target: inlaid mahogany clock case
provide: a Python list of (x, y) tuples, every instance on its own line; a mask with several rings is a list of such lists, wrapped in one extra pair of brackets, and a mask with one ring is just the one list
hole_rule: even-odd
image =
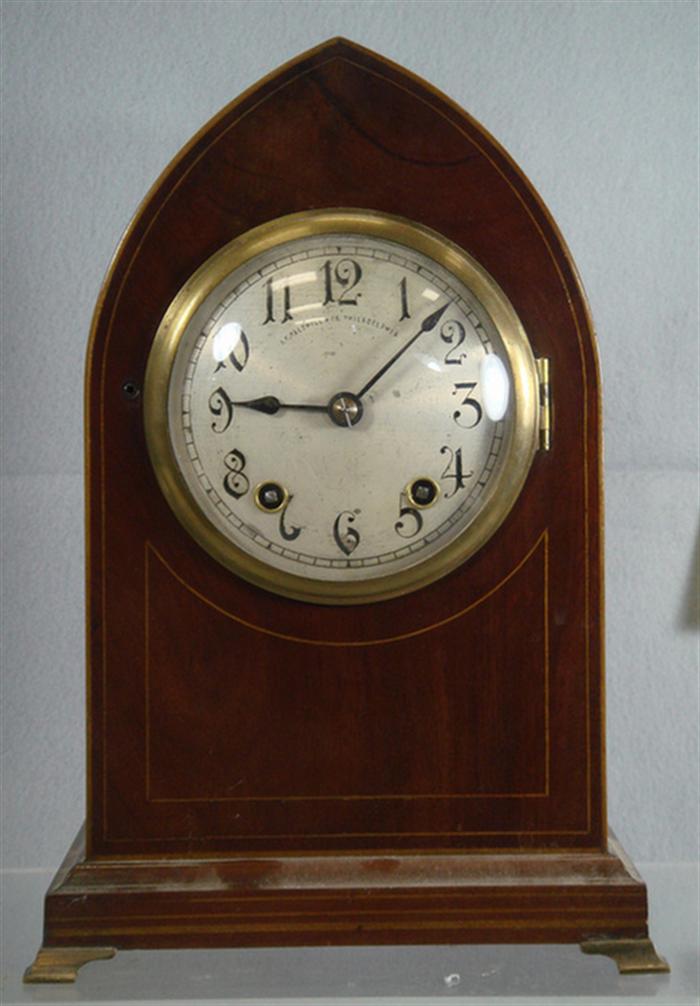
[[(581, 941), (602, 936), (637, 941), (647, 936), (645, 886), (611, 846), (606, 826), (603, 737), (603, 652), (600, 383), (591, 320), (572, 260), (548, 212), (521, 171), (485, 130), (453, 103), (403, 69), (344, 40), (334, 40), (284, 66), (229, 105), (190, 142), (153, 186), (118, 248), (96, 308), (87, 371), (88, 709), (88, 809), (86, 826), (47, 896), (43, 955), (74, 947), (103, 957), (111, 947), (248, 946), (309, 944)], [(496, 535), (456, 572), (406, 597), (353, 607), (317, 605), (287, 599), (246, 584), (203, 552), (179, 524), (159, 491), (145, 445), (141, 392), (149, 350), (162, 317), (180, 287), (218, 248), (257, 225), (300, 210), (351, 206), (398, 215), (432, 228), (468, 251), (494, 277), (519, 313), (536, 357), (549, 360), (554, 416), (550, 450), (539, 451), (517, 503)]]

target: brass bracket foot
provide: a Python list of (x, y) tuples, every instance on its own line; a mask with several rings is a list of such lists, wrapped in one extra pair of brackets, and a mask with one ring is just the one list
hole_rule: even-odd
[(79, 968), (88, 963), (95, 960), (111, 959), (116, 955), (116, 949), (111, 947), (53, 947), (49, 946), (40, 948), (33, 963), (26, 970), (22, 979), (26, 983), (70, 983), (76, 980)]
[(613, 938), (611, 939), (588, 939), (580, 944), (580, 948), (584, 953), (606, 955), (614, 960), (621, 974), (635, 974), (670, 973), (670, 967), (666, 960), (657, 953), (653, 944), (649, 938)]

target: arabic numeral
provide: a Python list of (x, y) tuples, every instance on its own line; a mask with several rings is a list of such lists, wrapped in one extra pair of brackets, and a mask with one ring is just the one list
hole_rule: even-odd
[(461, 365), (463, 361), (467, 356), (466, 350), (458, 351), (465, 339), (466, 335), (466, 331), (462, 323), (457, 320), (448, 320), (441, 325), (440, 336), (443, 341), (451, 345), (444, 357), (444, 363), (447, 365)]
[(221, 386), (211, 393), (208, 402), (208, 406), (212, 415), (216, 417), (221, 417), (223, 425), (217, 426), (216, 418), (211, 425), (213, 431), (218, 434), (226, 432), (233, 419), (234, 411), (234, 405), (227, 393)]
[[(291, 309), (291, 300), (290, 287), (288, 284), (269, 278), (265, 284), (265, 301), (266, 315), (262, 323), (263, 325), (280, 320), (281, 324), (292, 320)], [(277, 311), (281, 305), (282, 317), (277, 319)]]
[(454, 482), (453, 492), (445, 493), (445, 498), (450, 498), (456, 494), (458, 490), (465, 488), (466, 484), (465, 479), (469, 478), (474, 475), (473, 470), (465, 473), (463, 466), (462, 451), (461, 447), (454, 450), (446, 444), (440, 449), (440, 453), (444, 455), (449, 455), (449, 460), (444, 470), (441, 475), (442, 479)]
[(285, 518), (286, 512), (294, 498), (293, 494), (289, 496), (280, 513), (279, 522), (279, 532), (282, 538), (287, 541), (292, 541), (299, 537), (303, 529), (302, 527), (292, 526), (288, 528), (285, 523)]
[(237, 372), (242, 372), (248, 361), (250, 354), (250, 348), (249, 341), (244, 331), (240, 329), (236, 340), (232, 350), (230, 351), (225, 359), (219, 361), (214, 371), (215, 374), (220, 370), (226, 368), (227, 362), (232, 364)]
[(350, 556), (356, 549), (360, 541), (360, 535), (356, 528), (352, 527), (356, 518), (352, 511), (345, 510), (339, 513), (336, 518), (333, 527), (333, 537), (338, 547), (346, 556)]
[(243, 473), (246, 466), (246, 458), (242, 452), (235, 448), (224, 457), (224, 463), (228, 471), (223, 480), (223, 486), (225, 491), (235, 499), (239, 499), (247, 493), (250, 487), (250, 483), (248, 477)]
[(401, 314), (398, 321), (402, 321), (411, 317), (408, 305), (407, 280), (404, 276), (400, 281), (399, 285), (401, 309)]
[[(348, 296), (359, 282), (362, 276), (362, 270), (358, 262), (349, 258), (343, 258), (336, 263), (334, 268), (330, 259), (323, 264), (324, 282), (324, 306), (334, 303), (341, 305), (356, 305), (359, 293), (352, 297)], [(340, 295), (336, 297), (336, 287), (340, 287)]]
[(399, 519), (394, 525), (395, 532), (402, 538), (411, 538), (416, 536), (421, 530), (423, 526), (423, 517), (419, 510), (413, 507), (406, 505), (402, 505), (406, 499), (406, 494), (401, 492), (399, 502)]
[(460, 391), (466, 389), (467, 395), (461, 400), (461, 406), (467, 406), (471, 411), (467, 416), (459, 409), (453, 412), (453, 419), (457, 425), (464, 429), (473, 429), (478, 425), (483, 415), (483, 411), (479, 402), (471, 394), (477, 386), (477, 382), (463, 382), (454, 384), (453, 396)]

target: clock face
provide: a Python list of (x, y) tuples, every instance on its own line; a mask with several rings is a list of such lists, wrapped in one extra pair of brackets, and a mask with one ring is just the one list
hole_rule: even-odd
[(442, 576), (484, 544), (504, 518), (522, 488), (537, 442), (537, 372), (529, 344), (513, 309), (492, 279), (466, 254), (432, 231), (392, 217), (360, 211), (329, 211), (294, 215), (256, 229), (212, 257), (181, 291), (162, 322), (149, 361), (146, 383), (146, 427), (152, 459), (164, 493), (187, 530), (217, 559), (250, 581), (295, 598), (330, 603), (375, 601), (412, 590)]

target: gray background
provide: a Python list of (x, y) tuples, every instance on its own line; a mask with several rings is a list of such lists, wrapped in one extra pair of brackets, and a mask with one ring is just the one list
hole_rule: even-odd
[(698, 546), (697, 89), (698, 5), (693, 2), (322, 2), (93, 2), (15, 0), (3, 4), (2, 181), (3, 631), (2, 635), (3, 867), (56, 867), (84, 817), (84, 740), (82, 388), (85, 348), (93, 305), (117, 239), (152, 182), (192, 134), (234, 96), (287, 59), (338, 33), (368, 46), (424, 77), (464, 106), (498, 138), (535, 184), (562, 229), (587, 288), (599, 336), (604, 382), (606, 501), (609, 816), (613, 827), (636, 860), (696, 860), (698, 853), (698, 658), (697, 569)]

